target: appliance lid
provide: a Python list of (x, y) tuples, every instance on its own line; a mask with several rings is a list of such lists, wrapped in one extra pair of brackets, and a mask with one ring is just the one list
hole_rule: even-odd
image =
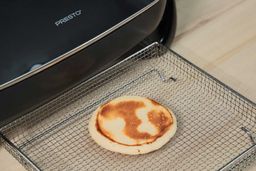
[(58, 0), (54, 1), (10, 1), (4, 0), (0, 6), (0, 13), (2, 17), (2, 23), (0, 28), (1, 44), (0, 51), (1, 49), (0, 78), (0, 90), (10, 86), (64, 59), (74, 53), (88, 46), (112, 32), (128, 22), (148, 9), (160, 0), (103, 0), (85, 1), (81, 0), (65, 1)]

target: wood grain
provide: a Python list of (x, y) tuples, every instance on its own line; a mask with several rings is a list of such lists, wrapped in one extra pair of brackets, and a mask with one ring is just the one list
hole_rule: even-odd
[(171, 48), (228, 85), (243, 95), (255, 102), (256, 100), (256, 55), (255, 51), (256, 45), (256, 15), (255, 11), (256, 1), (252, 0), (209, 0), (205, 1), (201, 0), (177, 0), (178, 24), (177, 28), (178, 28), (176, 37)]

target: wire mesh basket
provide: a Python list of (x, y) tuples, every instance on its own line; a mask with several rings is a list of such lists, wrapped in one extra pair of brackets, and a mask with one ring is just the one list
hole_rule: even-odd
[[(256, 149), (255, 143), (256, 121), (256, 105), (192, 64), (186, 60), (160, 44), (154, 43), (103, 72), (84, 82), (44, 105), (20, 118), (1, 129), (2, 141), (8, 151), (12, 154), (29, 170), (130, 170), (239, 170), (247, 166), (255, 159)], [(148, 154), (133, 156), (120, 154), (105, 150), (96, 144), (91, 138), (88, 132), (88, 122), (93, 111), (101, 104), (116, 97), (125, 95), (134, 95), (148, 97), (156, 100), (173, 111), (177, 117), (178, 125), (177, 133), (167, 144), (157, 151)]]

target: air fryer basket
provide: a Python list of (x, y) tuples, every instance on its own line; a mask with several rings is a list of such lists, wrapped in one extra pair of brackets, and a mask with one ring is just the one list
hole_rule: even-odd
[[(29, 170), (223, 170), (240, 169), (245, 167), (254, 160), (256, 151), (255, 141), (256, 123), (256, 105), (178, 55), (160, 44), (154, 43), (105, 71), (86, 81), (32, 112), (7, 125), (1, 130), (2, 140), (6, 148)], [(88, 132), (87, 126), (92, 113), (100, 104), (122, 95), (135, 95), (148, 97), (156, 100), (174, 111), (178, 121), (178, 129), (176, 135), (164, 146), (160, 150), (147, 154), (134, 156), (124, 155), (107, 151), (96, 144), (91, 138)]]

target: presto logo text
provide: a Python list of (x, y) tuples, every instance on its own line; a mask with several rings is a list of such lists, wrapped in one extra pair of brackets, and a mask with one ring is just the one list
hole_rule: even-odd
[(75, 18), (81, 15), (82, 11), (83, 10), (78, 10), (70, 14), (59, 20), (55, 22), (55, 25), (58, 27), (62, 25)]

